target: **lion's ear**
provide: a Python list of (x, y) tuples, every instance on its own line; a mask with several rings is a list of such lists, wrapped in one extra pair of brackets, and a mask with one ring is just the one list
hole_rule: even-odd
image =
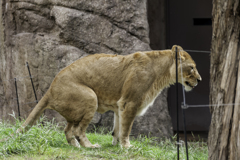
[(183, 62), (185, 59), (185, 57), (183, 55), (183, 48), (181, 46), (175, 45), (174, 45), (171, 50), (172, 50), (172, 54), (174, 59), (176, 58), (176, 49), (178, 54), (178, 59), (180, 59), (180, 57)]
[(177, 45), (173, 45), (172, 50), (174, 52), (176, 52), (176, 48), (178, 51), (182, 51), (184, 49), (182, 47)]

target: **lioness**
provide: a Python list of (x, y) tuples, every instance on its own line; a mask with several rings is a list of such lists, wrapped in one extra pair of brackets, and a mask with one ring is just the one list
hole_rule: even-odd
[[(175, 45), (171, 50), (153, 51), (137, 52), (126, 56), (118, 55), (96, 54), (81, 58), (59, 72), (53, 81), (49, 89), (36, 106), (22, 126), (16, 131), (19, 132), (27, 131), (39, 117), (45, 109), (53, 109), (60, 113), (66, 119), (68, 123), (65, 129), (66, 138), (69, 144), (78, 147), (82, 146), (91, 148), (100, 147), (98, 144), (92, 145), (86, 136), (85, 132), (96, 111), (102, 113), (110, 110), (114, 111), (114, 120), (113, 139), (112, 144), (116, 145), (119, 138), (121, 146), (126, 148), (130, 147), (129, 136), (133, 122), (135, 117), (144, 114), (148, 107), (152, 105), (155, 99), (165, 87), (167, 87), (176, 82), (175, 48), (178, 47), (178, 61), (179, 83), (185, 86), (185, 91), (190, 91), (202, 80), (196, 68), (196, 65), (189, 54), (180, 47)], [(183, 82), (181, 77), (183, 75)], [(182, 75), (181, 73), (182, 66)]]

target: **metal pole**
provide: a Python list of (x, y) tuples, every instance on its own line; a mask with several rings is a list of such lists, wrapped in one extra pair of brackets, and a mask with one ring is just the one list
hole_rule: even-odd
[(187, 139), (186, 126), (186, 122), (185, 113), (185, 109), (182, 108), (182, 112), (184, 125), (184, 130), (185, 140), (186, 154), (187, 160), (189, 160), (188, 153), (188, 146)]
[[(185, 93), (183, 85), (182, 84), (183, 99), (182, 106), (181, 104), (182, 113), (184, 128), (185, 143), (186, 150), (186, 154), (187, 160), (189, 159), (188, 156), (188, 148), (187, 137), (186, 124), (185, 109), (186, 109), (188, 108), (186, 104), (186, 100)], [(181, 72), (182, 82), (183, 80), (183, 74), (182, 67), (181, 65)], [(180, 60), (180, 64), (182, 65), (182, 60), (181, 62), (180, 52), (179, 54)]]
[(31, 82), (34, 93), (35, 97), (36, 103), (38, 103), (36, 92), (34, 86), (31, 74), (30, 69), (27, 61), (26, 63), (28, 70)]
[(176, 104), (177, 118), (177, 159), (179, 160), (179, 123), (178, 118), (179, 120), (178, 113), (179, 115), (178, 107), (179, 109), (178, 104), (178, 57), (177, 59), (178, 55), (177, 57), (178, 53), (178, 49), (176, 46), (176, 56), (175, 54), (176, 58)]
[[(30, 69), (28, 62), (26, 62), (26, 63), (28, 70), (31, 82), (34, 93), (35, 97), (36, 103), (38, 103), (38, 101), (36, 93), (33, 82), (31, 74)], [(42, 122), (43, 127), (44, 125), (44, 123)], [(44, 112), (45, 114), (45, 111)]]
[(15, 82), (15, 87), (16, 93), (16, 97), (18, 108), (18, 115), (20, 121), (20, 110), (18, 96), (17, 86), (17, 82), (16, 78), (14, 78)]

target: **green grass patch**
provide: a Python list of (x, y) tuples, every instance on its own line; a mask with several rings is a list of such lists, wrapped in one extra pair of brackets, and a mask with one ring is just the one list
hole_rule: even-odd
[[(27, 133), (21, 134), (14, 136), (5, 142), (0, 142), (0, 159), (61, 159), (130, 159), (148, 159), (171, 160), (176, 159), (177, 151), (176, 143), (174, 142), (175, 138), (174, 136), (172, 140), (167, 140), (159, 142), (154, 138), (141, 137), (137, 139), (131, 140), (131, 144), (135, 147), (128, 149), (121, 148), (120, 145), (112, 146), (112, 137), (110, 133), (106, 134), (100, 133), (88, 133), (87, 136), (91, 143), (98, 143), (102, 148), (89, 149), (91, 148), (76, 148), (69, 145), (66, 140), (63, 130), (53, 121), (45, 121), (43, 117), (39, 122), (30, 129)], [(189, 145), (189, 159), (194, 160), (204, 160), (208, 158), (207, 153), (208, 155), (207, 147), (206, 143), (202, 142), (190, 142)], [(17, 124), (13, 125), (7, 122), (0, 121), (0, 139), (8, 137), (18, 129), (22, 122), (21, 122), (16, 119), (16, 123)], [(186, 159), (184, 143), (180, 149), (180, 160)], [(42, 120), (45, 123), (42, 126)]]

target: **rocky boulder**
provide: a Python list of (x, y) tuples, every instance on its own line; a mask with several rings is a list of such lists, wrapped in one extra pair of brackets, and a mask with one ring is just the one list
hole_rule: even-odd
[[(103, 0), (61, 0), (57, 1), (53, 0), (5, 0), (0, 2), (0, 87), (0, 119), (14, 119), (8, 115), (14, 112), (18, 116), (18, 109), (16, 103), (15, 82), (14, 77), (17, 80), (18, 94), (20, 105), (20, 113), (21, 117), (26, 117), (35, 105), (35, 100), (33, 91), (26, 66), (27, 61), (30, 67), (38, 99), (42, 97), (47, 90), (56, 74), (63, 68), (78, 59), (87, 55), (96, 53), (119, 54), (123, 55), (139, 51), (150, 50), (149, 44), (146, 0), (121, 1), (111, 0), (107, 1)], [(157, 99), (153, 107), (151, 107), (143, 117), (136, 118), (133, 126), (132, 135), (136, 136), (140, 134), (149, 134), (160, 137), (168, 137), (172, 135), (171, 122), (167, 107), (166, 94), (165, 90)], [(94, 118), (92, 124), (96, 126), (103, 126), (111, 129), (113, 124), (113, 112), (108, 112), (103, 114), (96, 113)], [(44, 114), (50, 119), (55, 118), (57, 122), (61, 122), (65, 121), (63, 117), (54, 111), (46, 110)]]

